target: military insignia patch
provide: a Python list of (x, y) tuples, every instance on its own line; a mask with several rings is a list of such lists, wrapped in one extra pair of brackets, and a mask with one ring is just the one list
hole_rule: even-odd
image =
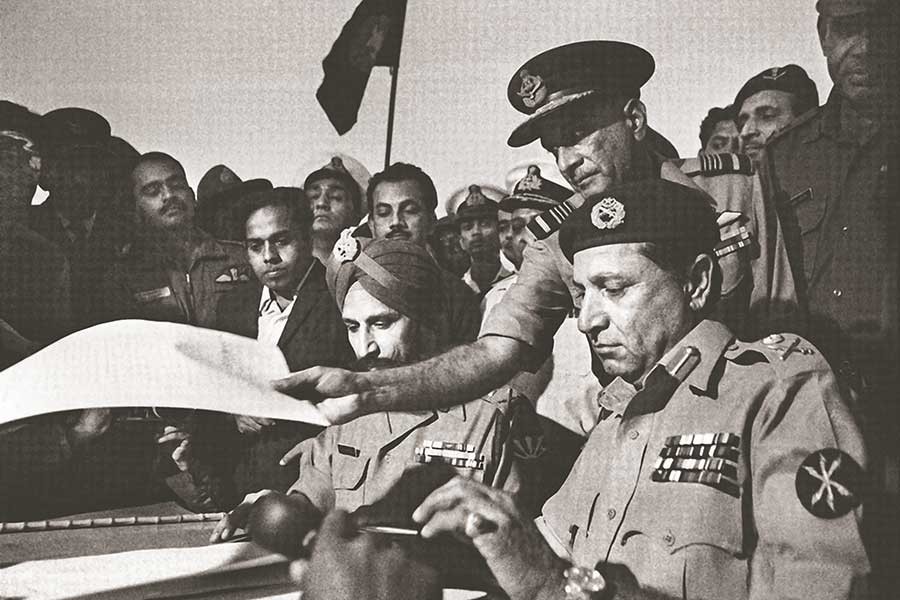
[(547, 89), (541, 76), (530, 74), (527, 69), (522, 69), (519, 74), (522, 81), (520, 89), (516, 94), (521, 98), (524, 105), (529, 108), (534, 108), (542, 104), (545, 100), (547, 96)]
[(540, 168), (535, 165), (529, 165), (526, 176), (518, 183), (517, 190), (540, 191), (542, 187), (541, 180), (541, 175)]
[(512, 441), (513, 452), (516, 457), (525, 460), (529, 460), (538, 458), (544, 455), (547, 451), (543, 441), (543, 436), (534, 436), (528, 435)]
[(740, 486), (738, 482), (738, 463), (740, 455), (740, 436), (730, 433), (708, 433), (704, 434), (686, 434), (667, 438), (664, 447), (660, 452), (651, 475), (651, 481), (665, 483), (698, 483), (712, 487), (735, 497), (740, 497)]
[(352, 236), (351, 228), (343, 230), (339, 239), (334, 245), (332, 253), (335, 258), (342, 263), (351, 262), (359, 256), (362, 250), (360, 241)]
[(772, 81), (776, 81), (786, 74), (786, 71), (781, 69), (780, 67), (772, 67), (764, 76), (763, 74), (763, 79), (771, 80)]
[(862, 485), (864, 474), (862, 469), (851, 456), (840, 450), (833, 448), (825, 448), (812, 453), (802, 462), (796, 473), (795, 486), (798, 498), (806, 510), (818, 518), (833, 519), (848, 514), (861, 503), (859, 492)]
[(595, 227), (602, 230), (609, 229), (615, 229), (623, 223), (625, 219), (625, 209), (624, 205), (613, 197), (608, 197), (601, 200), (591, 209), (591, 221)]
[(172, 289), (167, 286), (165, 287), (143, 291), (134, 293), (134, 299), (138, 302), (144, 303), (172, 296)]
[(238, 267), (232, 266), (215, 278), (215, 283), (237, 283), (250, 281), (250, 278), (247, 267)]

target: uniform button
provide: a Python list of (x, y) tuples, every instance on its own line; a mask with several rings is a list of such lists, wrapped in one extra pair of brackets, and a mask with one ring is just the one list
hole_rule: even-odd
[(609, 520), (613, 520), (616, 516), (617, 512), (614, 508), (610, 508), (607, 512), (607, 517)]
[(849, 226), (843, 226), (841, 229), (841, 231), (845, 233), (849, 231)]
[(675, 542), (675, 538), (674, 534), (670, 531), (663, 536), (663, 540), (666, 545), (669, 546), (673, 546)]
[(839, 298), (843, 295), (843, 291), (840, 289), (834, 289), (833, 292), (832, 292), (835, 297)]
[(636, 430), (632, 430), (629, 432), (629, 436), (631, 440), (636, 440), (639, 436), (639, 432)]

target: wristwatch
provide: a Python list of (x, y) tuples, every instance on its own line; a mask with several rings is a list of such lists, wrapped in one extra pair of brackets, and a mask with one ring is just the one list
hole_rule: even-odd
[(564, 570), (563, 574), (565, 579), (564, 591), (566, 600), (595, 600), (600, 597), (599, 594), (607, 589), (606, 581), (600, 572), (593, 568), (585, 567), (571, 566)]

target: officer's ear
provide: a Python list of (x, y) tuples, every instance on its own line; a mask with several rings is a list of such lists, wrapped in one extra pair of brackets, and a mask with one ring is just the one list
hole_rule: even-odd
[(688, 273), (688, 280), (685, 284), (685, 291), (689, 298), (689, 305), (692, 311), (699, 313), (706, 307), (710, 299), (713, 283), (714, 269), (715, 265), (711, 256), (707, 254), (701, 254), (695, 257)]
[(638, 98), (631, 98), (624, 107), (625, 118), (626, 124), (631, 132), (635, 140), (639, 141), (643, 140), (646, 135), (647, 124), (646, 111), (645, 105)]

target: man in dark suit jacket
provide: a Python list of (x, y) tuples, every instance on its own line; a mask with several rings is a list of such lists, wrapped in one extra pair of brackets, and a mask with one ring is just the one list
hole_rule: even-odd
[[(310, 232), (312, 216), (307, 204), (300, 200), (299, 190), (279, 188), (249, 195), (240, 209), (245, 216), (247, 257), (260, 284), (239, 287), (222, 296), (218, 303), (216, 328), (279, 345), (292, 372), (316, 365), (348, 366), (354, 358), (339, 311), (327, 288), (324, 266), (313, 257)], [(287, 489), (296, 477), (295, 469), (278, 466), (279, 459), (300, 440), (317, 434), (320, 428), (302, 424), (237, 415), (228, 419), (226, 435), (227, 447), (236, 450), (234, 480), (239, 495), (262, 488)]]

